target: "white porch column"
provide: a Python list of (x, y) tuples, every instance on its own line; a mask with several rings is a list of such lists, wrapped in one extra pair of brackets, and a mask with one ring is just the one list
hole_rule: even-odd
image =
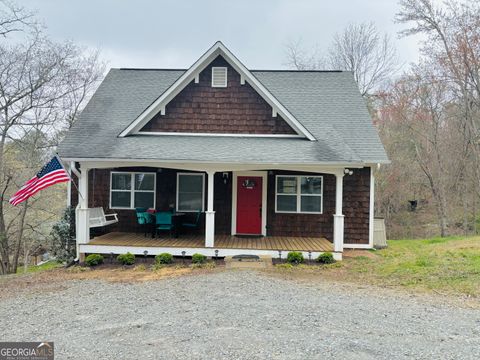
[(82, 165), (81, 166), (79, 175), (79, 179), (78, 190), (79, 191), (78, 198), (78, 205), (79, 205), (76, 209), (76, 214), (77, 224), (76, 228), (77, 256), (79, 255), (79, 244), (87, 244), (90, 239), (89, 227), (88, 198), (88, 175), (89, 169)]
[(343, 252), (344, 234), (344, 217), (342, 207), (343, 209), (343, 181), (344, 173), (342, 172), (336, 174), (336, 200), (335, 202), (336, 206), (336, 210), (334, 216), (334, 235), (333, 233), (334, 251), (337, 252)]
[(207, 178), (208, 183), (207, 200), (207, 210), (205, 213), (205, 247), (213, 247), (214, 245), (215, 218), (215, 212), (213, 208), (214, 196), (214, 179), (215, 171), (207, 171), (208, 179)]
[(373, 245), (374, 223), (374, 216), (375, 210), (374, 206), (375, 180), (374, 167), (373, 169), (373, 165), (370, 169), (370, 196), (369, 217), (369, 247), (373, 249), (374, 243)]
[[(70, 207), (71, 205), (71, 195), (72, 181), (68, 181), (67, 184), (67, 207)], [(72, 175), (72, 166), (74, 166), (74, 162), (69, 162), (66, 169), (71, 179)]]

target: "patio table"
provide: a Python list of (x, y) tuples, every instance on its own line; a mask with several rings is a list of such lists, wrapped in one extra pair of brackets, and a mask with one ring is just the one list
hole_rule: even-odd
[[(179, 230), (181, 226), (181, 218), (187, 214), (180, 212), (176, 212), (172, 214), (173, 234), (175, 238), (179, 238)], [(152, 221), (152, 238), (155, 238), (156, 232), (156, 221)], [(154, 209), (149, 208), (151, 209), (147, 209), (147, 212), (151, 214), (155, 217), (155, 214), (161, 211)]]

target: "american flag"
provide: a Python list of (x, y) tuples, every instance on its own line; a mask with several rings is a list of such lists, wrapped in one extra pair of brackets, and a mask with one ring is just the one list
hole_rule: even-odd
[(13, 205), (15, 206), (24, 201), (35, 194), (39, 191), (52, 185), (62, 182), (70, 181), (70, 176), (64, 168), (56, 156), (48, 163), (31, 179), (23, 185), (23, 187), (15, 193), (9, 201)]

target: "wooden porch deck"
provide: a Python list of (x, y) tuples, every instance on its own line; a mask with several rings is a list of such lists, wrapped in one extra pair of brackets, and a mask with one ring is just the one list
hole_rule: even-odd
[[(325, 252), (333, 252), (333, 244), (325, 238), (318, 237), (285, 237), (281, 236), (253, 237), (242, 237), (226, 235), (216, 235), (214, 248), (223, 249), (242, 249), (265, 250), (300, 251)], [(200, 248), (205, 247), (204, 235), (182, 235), (178, 238), (164, 237), (151, 239), (149, 235), (145, 238), (143, 233), (132, 233), (112, 232), (93, 238), (87, 245), (123, 246), (146, 247)]]

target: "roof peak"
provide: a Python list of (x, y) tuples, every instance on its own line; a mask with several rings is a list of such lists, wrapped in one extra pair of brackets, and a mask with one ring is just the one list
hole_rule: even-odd
[(192, 81), (198, 82), (200, 72), (216, 59), (219, 55), (228, 63), (240, 74), (241, 82), (248, 81), (249, 85), (272, 107), (272, 111), (281, 115), (282, 117), (296, 133), (312, 141), (316, 140), (306, 127), (298, 121), (295, 117), (253, 74), (250, 70), (246, 68), (222, 42), (218, 41), (207, 50), (188, 70), (184, 71), (172, 85), (166, 90), (128, 126), (119, 134), (119, 137), (124, 137), (137, 132), (157, 113), (164, 113), (166, 105), (184, 88)]

